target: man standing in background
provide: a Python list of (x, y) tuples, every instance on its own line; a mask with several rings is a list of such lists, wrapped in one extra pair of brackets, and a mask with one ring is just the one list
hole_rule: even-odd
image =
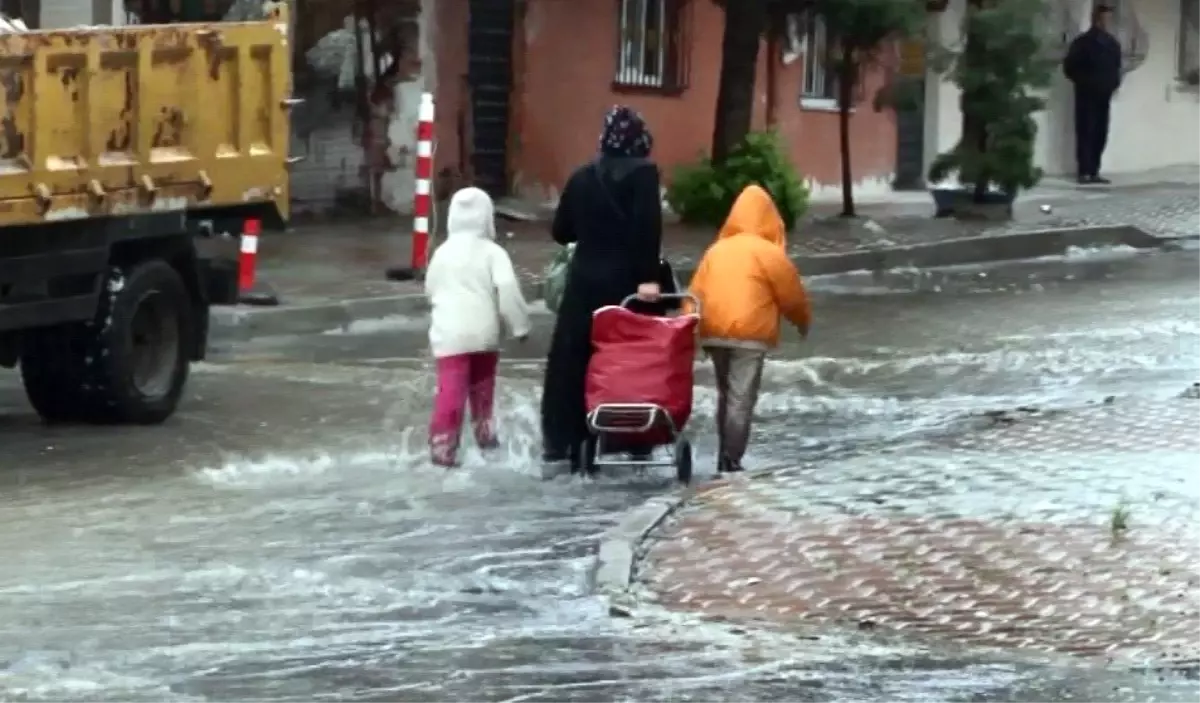
[(1091, 27), (1072, 41), (1063, 65), (1064, 73), (1074, 85), (1074, 111), (1078, 183), (1084, 184), (1106, 184), (1111, 182), (1100, 176), (1101, 158), (1106, 145), (1109, 127), (1111, 102), (1121, 80), (1122, 51), (1119, 43), (1109, 30), (1112, 18), (1112, 7), (1097, 4), (1093, 9)]

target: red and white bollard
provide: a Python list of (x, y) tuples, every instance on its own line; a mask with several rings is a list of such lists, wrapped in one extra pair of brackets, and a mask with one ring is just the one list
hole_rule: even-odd
[(435, 108), (432, 93), (422, 93), (418, 111), (418, 119), (415, 170), (415, 183), (412, 242), (409, 268), (389, 268), (385, 276), (390, 280), (412, 280), (421, 278), (428, 263), (431, 224), (433, 217), (433, 206), (432, 183), (434, 168), (434, 130)]
[(251, 290), (255, 281), (258, 246), (258, 240), (261, 233), (261, 221), (253, 219), (249, 219), (244, 222), (243, 231), (240, 242), (239, 271), (239, 294), (244, 294)]
[(256, 277), (256, 270), (259, 240), (261, 233), (261, 221), (257, 219), (248, 219), (244, 222), (240, 245), (238, 280), (239, 303), (250, 305), (273, 306), (279, 304), (278, 297), (268, 289), (257, 284)]

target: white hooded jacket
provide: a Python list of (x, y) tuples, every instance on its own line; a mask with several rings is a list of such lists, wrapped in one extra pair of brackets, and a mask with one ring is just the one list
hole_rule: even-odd
[(435, 250), (426, 272), (425, 291), (432, 307), (429, 335), (432, 352), (435, 357), (496, 350), (501, 340), (502, 322), (506, 323), (512, 337), (525, 337), (530, 331), (529, 314), (510, 257), (495, 240), (494, 207), (491, 198), (479, 188), (465, 188), (456, 192), (451, 201), (447, 221), (448, 239)]

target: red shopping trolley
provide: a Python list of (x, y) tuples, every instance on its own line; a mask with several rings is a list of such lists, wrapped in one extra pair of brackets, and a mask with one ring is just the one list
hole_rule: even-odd
[[(690, 301), (691, 309), (687, 314), (671, 317), (642, 314), (629, 308), (637, 296), (629, 296), (618, 306), (605, 306), (593, 314), (592, 338), (593, 354), (589, 364), (586, 383), (587, 424), (590, 434), (582, 450), (582, 470), (592, 475), (602, 466), (654, 467), (673, 466), (679, 481), (689, 483), (692, 473), (692, 448), (685, 431), (692, 409), (696, 335), (700, 312), (700, 301), (688, 294), (661, 295), (666, 300)], [(653, 448), (665, 445), (672, 447), (669, 459), (655, 460), (652, 454)], [(614, 457), (623, 452), (630, 452), (632, 457)]]

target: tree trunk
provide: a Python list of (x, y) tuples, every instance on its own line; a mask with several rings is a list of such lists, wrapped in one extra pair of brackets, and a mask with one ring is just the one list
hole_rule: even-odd
[(850, 123), (854, 95), (859, 75), (858, 68), (850, 59), (843, 55), (839, 63), (838, 90), (839, 145), (841, 172), (842, 204), (843, 204), (842, 217), (856, 217), (856, 213), (853, 195), (853, 178), (851, 162)]
[(777, 35), (773, 31), (768, 33), (766, 45), (767, 58), (765, 79), (766, 83), (765, 122), (768, 129), (773, 129), (777, 126), (778, 112), (778, 101), (777, 90), (779, 61), (775, 59), (780, 55), (780, 48)]
[(733, 149), (742, 142), (751, 129), (754, 102), (756, 73), (760, 39), (766, 27), (767, 13), (767, 0), (737, 0), (726, 5), (722, 45), (722, 59), (712, 144), (712, 158), (715, 163), (722, 163)]
[[(981, 203), (985, 201), (988, 191), (990, 183), (989, 173), (986, 169), (980, 169), (974, 185), (973, 198), (974, 202)], [(974, 135), (976, 142), (976, 148), (981, 157), (985, 154), (988, 146), (987, 141), (987, 125), (981, 122), (975, 125), (977, 131)]]
[[(987, 148), (987, 128), (986, 117), (979, 114), (973, 106), (968, 105), (961, 108), (962, 143), (975, 149), (981, 160)], [(978, 56), (981, 48), (981, 40), (968, 28), (963, 49), (964, 59), (977, 70), (982, 71), (991, 70)], [(988, 188), (988, 178), (981, 168), (975, 175), (972, 192), (974, 202), (979, 203), (984, 201)], [(974, 12), (984, 8), (984, 0), (967, 0), (967, 13)], [(961, 100), (967, 103), (971, 102), (972, 96), (964, 93)]]
[[(982, 0), (967, 0), (965, 11), (968, 15), (966, 19), (966, 34), (963, 38), (962, 56), (960, 60), (974, 66), (978, 65), (978, 60), (974, 58), (980, 41), (973, 38), (973, 26), (970, 14), (980, 9), (982, 5)], [(973, 124), (972, 116), (968, 109), (963, 109), (963, 102), (969, 98), (965, 93), (960, 95), (960, 109), (961, 131), (962, 139), (967, 143), (971, 143), (965, 140), (971, 139)]]

